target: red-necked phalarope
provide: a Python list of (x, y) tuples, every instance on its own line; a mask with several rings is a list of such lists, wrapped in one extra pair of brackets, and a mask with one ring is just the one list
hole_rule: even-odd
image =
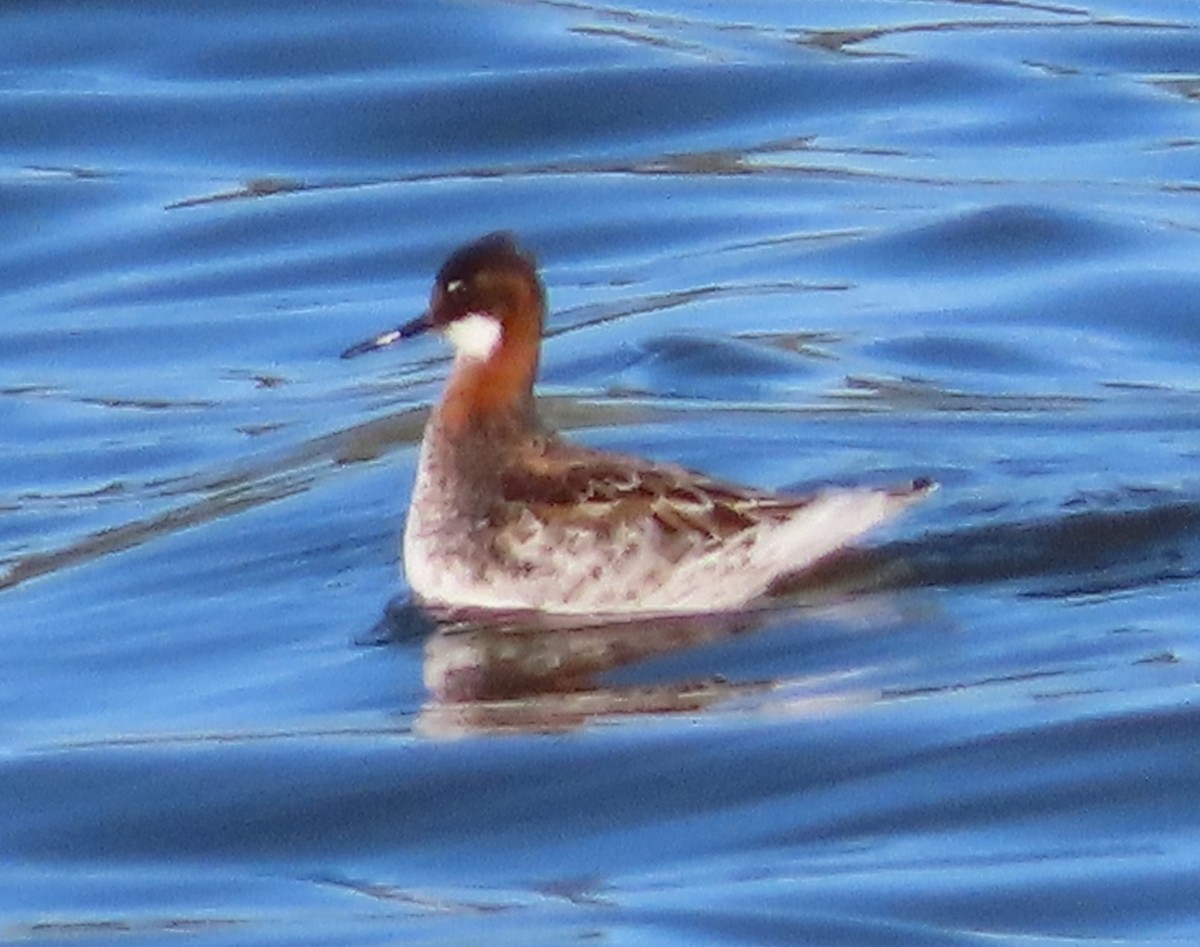
[(720, 482), (683, 468), (592, 449), (567, 442), (538, 424), (533, 394), (545, 313), (545, 294), (533, 259), (506, 233), (494, 233), (455, 250), (438, 272), (427, 311), (411, 322), (345, 350), (349, 358), (435, 328), (451, 341), (455, 355), (448, 385), (425, 430), (403, 544), (405, 571), (412, 590), (427, 605), (452, 608), (533, 609), (559, 613), (702, 612), (737, 608), (762, 594), (777, 577), (804, 570), (854, 537), (929, 494), (937, 486), (925, 479), (890, 489), (828, 489), (808, 495), (784, 495)]

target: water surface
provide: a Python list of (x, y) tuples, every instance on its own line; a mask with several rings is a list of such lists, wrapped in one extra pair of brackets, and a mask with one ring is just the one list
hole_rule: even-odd
[[(10, 5), (0, 16), (0, 205), (9, 224), (0, 262), (0, 937), (61, 943), (552, 944), (594, 939), (623, 944), (1187, 944), (1199, 935), (1197, 680), (1200, 548), (1199, 18), (1192, 3), (682, 2), (623, 7), (565, 3)], [(638, 625), (434, 629), (407, 604), (398, 546), (422, 424), (449, 366), (436, 338), (348, 364), (336, 356), (349, 343), (419, 312), (440, 259), (463, 240), (511, 228), (540, 256), (554, 311), (543, 359), (543, 413), (578, 439), (776, 488), (936, 477), (944, 488), (928, 503), (750, 615)]]

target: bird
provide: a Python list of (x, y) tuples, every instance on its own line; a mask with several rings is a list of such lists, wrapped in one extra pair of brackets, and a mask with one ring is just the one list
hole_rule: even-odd
[(450, 612), (469, 610), (627, 616), (743, 610), (762, 598), (776, 580), (806, 571), (865, 531), (929, 495), (938, 485), (923, 477), (892, 488), (834, 487), (793, 495), (733, 484), (684, 467), (596, 449), (564, 438), (539, 422), (534, 393), (546, 313), (546, 293), (534, 258), (509, 231), (490, 233), (455, 249), (437, 272), (427, 309), (413, 320), (345, 349), (342, 358), (352, 358), (434, 330), (446, 337), (454, 352), (448, 382), (425, 427), (403, 538), (404, 572), (419, 605)]

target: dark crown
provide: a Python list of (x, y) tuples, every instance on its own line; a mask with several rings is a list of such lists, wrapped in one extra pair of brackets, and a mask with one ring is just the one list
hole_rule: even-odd
[(535, 257), (519, 248), (514, 235), (507, 231), (497, 231), (486, 235), (455, 250), (445, 262), (437, 274), (437, 283), (443, 288), (456, 281), (471, 282), (481, 271), (517, 271), (537, 281)]

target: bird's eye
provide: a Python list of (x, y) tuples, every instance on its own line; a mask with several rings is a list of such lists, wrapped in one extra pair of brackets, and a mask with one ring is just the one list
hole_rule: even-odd
[(459, 279), (455, 279), (448, 282), (445, 287), (445, 292), (449, 295), (454, 295), (461, 292), (465, 289), (465, 284), (463, 280)]

